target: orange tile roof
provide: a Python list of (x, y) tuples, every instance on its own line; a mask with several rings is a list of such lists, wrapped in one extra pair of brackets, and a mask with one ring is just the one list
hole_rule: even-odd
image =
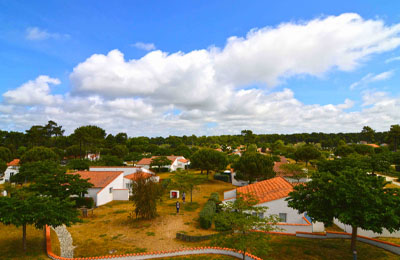
[(15, 159), (10, 162), (6, 164), (8, 165), (6, 166), (18, 166), (20, 161), (20, 159)]
[(138, 172), (136, 173), (135, 173), (124, 176), (124, 178), (129, 179), (133, 181), (135, 181), (140, 178), (144, 178), (146, 179), (151, 177), (154, 175), (144, 172)]
[(381, 146), (374, 144), (365, 144), (374, 148), (378, 148)]
[(90, 168), (140, 168), (142, 167), (136, 166), (90, 166)]
[(82, 179), (88, 179), (89, 183), (93, 183), (93, 188), (103, 188), (105, 187), (120, 175), (124, 172), (122, 171), (76, 171), (78, 172), (68, 173), (70, 174), (74, 174), (74, 175), (78, 174), (80, 175)]
[(274, 165), (273, 169), (274, 171), (277, 175), (278, 176), (285, 176), (285, 171), (280, 168), (281, 165), (289, 163), (288, 162), (288, 161), (284, 156), (280, 156), (280, 160), (282, 161), (278, 162), (275, 162)]
[(287, 181), (281, 177), (276, 177), (271, 179), (262, 181), (260, 182), (237, 188), (236, 191), (237, 194), (241, 193), (244, 194), (252, 194), (259, 200), (259, 204), (287, 197), (289, 193), (293, 191), (293, 186)]
[[(160, 156), (153, 156), (150, 158), (142, 158), (139, 162), (138, 160), (137, 165), (150, 165), (153, 159), (158, 157)], [(171, 164), (179, 157), (181, 156), (166, 156), (170, 161), (171, 159)]]
[(187, 163), (189, 161), (186, 159), (179, 159), (178, 161), (183, 163)]

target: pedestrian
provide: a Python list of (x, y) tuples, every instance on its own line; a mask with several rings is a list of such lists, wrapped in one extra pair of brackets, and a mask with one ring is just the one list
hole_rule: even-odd
[(184, 191), (182, 194), (182, 200), (185, 205), (185, 200), (186, 196)]
[(180, 205), (179, 200), (178, 202), (177, 200), (176, 205), (177, 215), (179, 213)]

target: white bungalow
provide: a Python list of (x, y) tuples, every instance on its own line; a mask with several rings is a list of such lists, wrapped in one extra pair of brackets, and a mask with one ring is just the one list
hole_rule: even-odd
[(245, 186), (236, 188), (236, 189), (224, 192), (224, 201), (234, 201), (238, 194), (252, 194), (259, 202), (258, 206), (268, 207), (267, 213), (261, 213), (259, 217), (266, 217), (269, 215), (275, 215), (279, 217), (281, 221), (276, 225), (280, 230), (277, 231), (288, 233), (294, 233), (298, 231), (307, 232), (324, 232), (324, 227), (323, 223), (316, 222), (314, 223), (304, 214), (299, 214), (297, 210), (290, 208), (285, 200), (290, 192), (293, 191), (293, 185), (281, 177), (277, 177), (270, 179)]
[[(170, 172), (175, 171), (178, 169), (185, 169), (190, 165), (190, 161), (186, 159), (182, 156), (166, 156), (171, 162), (171, 164), (169, 165), (164, 166), (163, 168), (168, 168), (168, 169)], [(136, 165), (137, 167), (141, 167), (145, 169), (150, 169), (151, 166), (150, 166), (153, 159), (158, 157), (160, 156), (153, 156), (150, 158), (144, 158), (139, 161)]]
[(19, 166), (20, 159), (14, 159), (14, 160), (8, 163), (7, 164), (7, 168), (5, 172), (4, 171), (4, 176), (1, 176), (0, 174), (0, 184), (2, 184), (5, 182), (9, 182), (11, 177), (19, 172), (20, 164)]

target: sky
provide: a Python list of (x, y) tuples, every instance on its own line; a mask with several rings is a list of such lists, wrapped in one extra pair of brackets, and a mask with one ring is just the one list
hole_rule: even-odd
[(207, 135), (238, 134), (244, 129), (251, 129), (254, 133), (349, 132), (360, 132), (363, 126), (367, 125), (378, 131), (386, 131), (394, 124), (400, 124), (400, 1), (371, 1), (367, 0), (341, 1), (221, 1), (76, 1), (39, 1), (0, 0), (0, 130), (24, 131), (34, 125), (43, 125), (52, 120), (63, 126), (68, 134), (81, 125), (97, 125), (112, 133), (126, 132), (130, 136)]

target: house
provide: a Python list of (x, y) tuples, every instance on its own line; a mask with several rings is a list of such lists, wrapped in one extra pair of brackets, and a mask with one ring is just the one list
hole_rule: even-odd
[(274, 215), (279, 216), (280, 222), (276, 225), (280, 230), (280, 232), (290, 233), (294, 233), (298, 231), (309, 232), (320, 232), (324, 231), (324, 224), (317, 222), (313, 223), (309, 217), (305, 214), (299, 214), (297, 210), (290, 208), (285, 200), (293, 190), (293, 185), (281, 177), (276, 177), (271, 179), (262, 181), (225, 192), (224, 193), (224, 202), (229, 201), (234, 201), (238, 194), (252, 194), (259, 201), (256, 206), (268, 207), (267, 213), (261, 213), (260, 217), (266, 217), (270, 215)]
[(155, 175), (155, 173), (148, 169), (136, 166), (90, 166), (89, 169), (89, 171), (121, 171), (123, 172), (123, 176), (125, 176), (136, 173), (137, 172), (145, 172), (150, 174)]
[(96, 161), (100, 160), (100, 153), (88, 153), (87, 155), (86, 153), (85, 159), (89, 160), (90, 161)]
[[(164, 166), (163, 168), (168, 168), (168, 171), (173, 172), (171, 171), (175, 171), (178, 169), (185, 169), (190, 165), (190, 161), (186, 159), (182, 156), (166, 156), (171, 162), (171, 164), (169, 165)], [(137, 162), (136, 166), (139, 167), (141, 167), (145, 169), (150, 169), (151, 166), (150, 165), (153, 159), (158, 157), (160, 156), (153, 156), (150, 158), (144, 158)]]
[(5, 172), (3, 177), (0, 176), (0, 184), (2, 184), (5, 182), (9, 182), (11, 177), (19, 172), (20, 164), (19, 166), (20, 160), (21, 159), (15, 159), (8, 163), (7, 164), (7, 168)]
[(123, 184), (125, 188), (129, 190), (129, 194), (131, 194), (131, 188), (132, 182), (136, 182), (139, 178), (143, 178), (154, 182), (159, 182), (159, 176), (154, 176), (156, 175), (145, 172), (139, 171), (135, 173), (134, 173), (124, 176)]
[(93, 184), (93, 187), (89, 188), (88, 193), (84, 196), (93, 198), (96, 206), (100, 206), (105, 204), (114, 200), (129, 200), (129, 190), (124, 187), (124, 178), (123, 171), (78, 171), (68, 174), (79, 174), (82, 179), (86, 179)]

